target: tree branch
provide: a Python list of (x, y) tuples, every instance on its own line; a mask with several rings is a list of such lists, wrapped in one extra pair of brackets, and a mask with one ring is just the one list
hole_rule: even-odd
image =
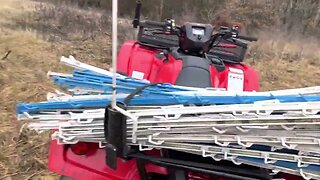
[(5, 60), (7, 57), (8, 59), (8, 57), (12, 51), (10, 50), (8, 50), (5, 54), (1, 59), (1, 60)]

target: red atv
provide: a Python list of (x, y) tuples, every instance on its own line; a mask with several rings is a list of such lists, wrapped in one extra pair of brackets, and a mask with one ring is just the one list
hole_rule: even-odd
[[(174, 20), (168, 19), (163, 22), (139, 21), (141, 4), (137, 3), (135, 19), (133, 23), (134, 28), (140, 28), (137, 40), (128, 41), (123, 44), (118, 57), (118, 72), (137, 79), (145, 79), (157, 83), (165, 82), (177, 85), (204, 88), (224, 88), (231, 91), (259, 91), (259, 80), (257, 72), (252, 68), (242, 62), (248, 45), (242, 41), (255, 41), (255, 38), (240, 36), (236, 26), (232, 28), (221, 27), (215, 34), (213, 28), (210, 24), (187, 23), (180, 27), (176, 25)], [(58, 145), (56, 141), (52, 141), (49, 153), (49, 169), (61, 175), (63, 179), (93, 180), (118, 179), (186, 179), (192, 180), (201, 179), (271, 179), (268, 170), (245, 165), (238, 166), (226, 161), (216, 162), (210, 159), (171, 150), (156, 150), (131, 153), (130, 156), (119, 155), (107, 148), (102, 148), (97, 144), (80, 142), (73, 145)], [(123, 136), (127, 132), (115, 129), (115, 136)]]

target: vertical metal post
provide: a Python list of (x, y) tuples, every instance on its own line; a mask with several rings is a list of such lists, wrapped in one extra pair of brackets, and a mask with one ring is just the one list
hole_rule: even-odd
[(116, 106), (116, 81), (117, 63), (117, 34), (118, 10), (118, 0), (113, 0), (112, 3), (112, 68), (113, 72), (112, 85), (113, 90), (112, 93), (112, 108), (115, 108)]

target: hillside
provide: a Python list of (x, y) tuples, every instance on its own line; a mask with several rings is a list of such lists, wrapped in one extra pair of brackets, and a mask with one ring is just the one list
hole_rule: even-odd
[[(47, 154), (49, 138), (48, 134), (39, 135), (34, 132), (28, 131), (24, 125), (15, 119), (15, 104), (22, 101), (27, 102), (44, 100), (48, 91), (52, 91), (56, 88), (46, 77), (47, 71), (69, 71), (65, 66), (59, 65), (58, 61), (61, 55), (74, 55), (78, 60), (104, 68), (107, 68), (110, 61), (111, 48), (110, 35), (110, 13), (101, 9), (87, 8), (79, 8), (73, 5), (56, 4), (27, 0), (0, 0), (0, 105), (0, 150), (0, 179), (12, 180), (19, 179), (54, 179), (58, 178), (47, 170)], [(320, 50), (319, 41), (311, 37), (305, 37), (298, 39), (290, 39), (273, 33), (259, 32), (260, 41), (251, 45), (246, 62), (252, 65), (259, 71), (261, 78), (261, 86), (263, 90), (304, 87), (320, 84), (320, 73), (318, 69), (320, 65)], [(129, 27), (128, 23), (124, 20), (120, 25), (120, 41), (134, 37), (134, 32)]]

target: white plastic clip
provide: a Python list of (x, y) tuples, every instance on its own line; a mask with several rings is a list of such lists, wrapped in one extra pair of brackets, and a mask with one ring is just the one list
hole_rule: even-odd
[(227, 132), (227, 129), (221, 130), (215, 127), (212, 127), (212, 131), (213, 130), (218, 133), (221, 134), (223, 134)]
[(296, 156), (295, 159), (297, 162), (297, 167), (299, 168), (306, 167), (309, 165), (307, 164), (303, 164), (303, 163), (300, 157)]
[(240, 116), (244, 114), (243, 112), (238, 112), (235, 110), (233, 110), (232, 113), (234, 116)]
[(273, 169), (271, 170), (272, 172), (268, 174), (272, 176), (277, 175), (280, 171), (280, 170)]
[(205, 147), (203, 147), (201, 148), (202, 152), (202, 156), (205, 157), (210, 157), (214, 160), (217, 161), (221, 161), (222, 159), (221, 158), (217, 158), (216, 155), (213, 154), (211, 155), (206, 154), (206, 151), (209, 150)]
[(273, 111), (257, 110), (256, 113), (259, 115), (266, 116), (270, 115)]
[(60, 141), (61, 144), (76, 144), (80, 141), (78, 140), (67, 140), (59, 138), (58, 140), (62, 140), (62, 142)]
[(245, 129), (239, 126), (238, 126), (235, 128), (244, 133), (251, 131), (249, 129)]
[(144, 148), (142, 144), (139, 144), (139, 151), (143, 151), (152, 150), (153, 148), (154, 147), (150, 147)]
[(254, 144), (252, 143), (246, 143), (246, 144), (241, 142), (241, 138), (239, 136), (235, 136), (235, 140), (236, 139), (238, 144), (240, 145), (248, 148), (252, 146)]
[(23, 112), (24, 115), (29, 119), (35, 119), (35, 117), (31, 115), (27, 112)]
[(289, 127), (285, 125), (281, 125), (282, 128), (288, 131), (291, 131), (295, 129), (297, 127), (295, 126)]
[(236, 165), (240, 165), (243, 163), (236, 161), (236, 157), (234, 156), (228, 156), (229, 150), (224, 150), (226, 149), (223, 150), (224, 156), (225, 161), (226, 160), (230, 160), (232, 162)]
[(296, 149), (294, 148), (298, 145), (288, 145), (286, 142), (286, 138), (282, 137), (280, 138), (281, 142), (282, 146), (283, 146), (289, 149)]
[(214, 143), (220, 146), (223, 146), (224, 147), (229, 145), (231, 143), (227, 142), (223, 142), (223, 143), (218, 142), (218, 137), (217, 136), (213, 136), (214, 138)]
[(53, 132), (51, 135), (51, 139), (54, 140), (59, 138), (59, 132), (57, 131)]
[(107, 146), (103, 144), (106, 144), (100, 141), (99, 142), (99, 148), (101, 149), (106, 147)]
[(77, 122), (81, 124), (89, 124), (93, 122), (95, 120), (93, 118), (85, 119), (77, 118)]
[[(168, 108), (163, 106), (163, 107), (160, 108), (163, 109), (165, 113), (164, 115), (167, 120), (171, 120), (178, 119), (181, 117), (181, 114), (170, 112), (172, 111), (168, 110)], [(182, 107), (184, 106), (179, 106)]]
[(63, 140), (57, 137), (56, 139), (57, 141), (58, 146), (59, 145), (63, 145), (64, 143), (60, 141)]
[(307, 175), (304, 171), (303, 173), (303, 169), (299, 169), (299, 172), (302, 177), (306, 180), (308, 180), (312, 179), (312, 177)]
[(274, 160), (270, 160), (269, 158), (269, 155), (266, 153), (262, 153), (262, 155), (264, 159), (264, 163), (267, 164), (272, 164), (278, 161)]
[(270, 151), (273, 152), (280, 149), (283, 149), (278, 147), (272, 146), (271, 147)]
[(76, 138), (75, 136), (66, 137), (64, 136), (60, 133), (58, 134), (59, 138), (63, 139), (65, 141), (70, 141)]
[(164, 143), (165, 141), (164, 140), (158, 141), (153, 141), (152, 139), (153, 135), (149, 135), (148, 138), (148, 142), (155, 145), (160, 145)]

